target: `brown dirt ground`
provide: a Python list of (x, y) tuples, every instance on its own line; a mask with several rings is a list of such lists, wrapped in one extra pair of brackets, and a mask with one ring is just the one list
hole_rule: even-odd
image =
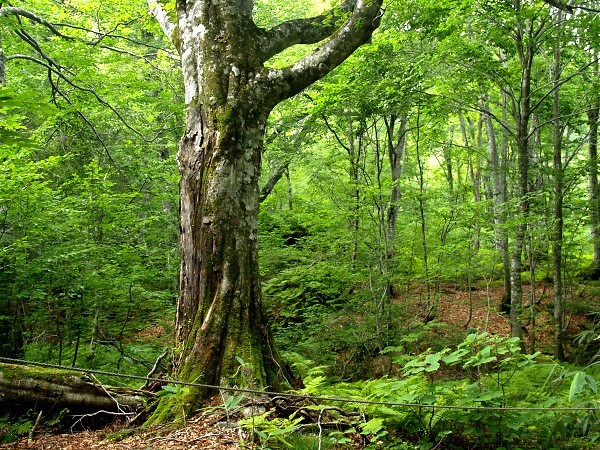
[[(502, 315), (498, 311), (503, 292), (502, 287), (476, 289), (470, 292), (466, 291), (447, 289), (445, 294), (440, 295), (437, 320), (448, 324), (453, 327), (464, 329), (468, 328), (482, 332), (486, 331), (492, 334), (510, 336), (510, 325), (508, 315)], [(552, 285), (541, 283), (536, 286), (535, 297), (535, 308), (536, 315), (534, 327), (527, 317), (530, 312), (531, 291), (528, 285), (524, 283), (524, 302), (522, 315), (524, 323), (523, 336), (527, 349), (531, 350), (532, 339), (535, 339), (535, 349), (552, 355), (554, 330), (553, 325), (554, 321), (552, 311), (554, 299)], [(565, 310), (566, 326), (565, 334), (572, 338), (578, 333), (585, 329), (585, 324), (590, 322), (590, 318), (580, 311), (576, 311), (567, 306)], [(585, 287), (572, 290), (571, 297), (575, 297), (588, 304), (597, 304), (599, 300), (586, 296)], [(568, 297), (566, 304), (572, 303)]]
[[(241, 447), (239, 443), (247, 438), (240, 429), (217, 427), (215, 417), (196, 417), (188, 422), (187, 427), (178, 429), (158, 428), (136, 430), (130, 435), (118, 441), (110, 438), (112, 432), (116, 431), (119, 427), (114, 425), (103, 430), (57, 434), (41, 431), (35, 435), (32, 441), (25, 437), (8, 444), (0, 444), (0, 449), (89, 450), (97, 449), (110, 450), (206, 449), (211, 450), (226, 450), (252, 447)], [(510, 331), (508, 317), (498, 314), (497, 309), (502, 293), (502, 288), (483, 288), (467, 291), (445, 286), (435, 298), (437, 306), (436, 319), (458, 329), (475, 329), (501, 335), (509, 335)], [(553, 303), (552, 285), (540, 284), (536, 290), (536, 306), (538, 310), (535, 327), (536, 348), (550, 354), (553, 331), (552, 316), (547, 307)], [(574, 335), (584, 328), (584, 323), (590, 319), (583, 314), (567, 310), (568, 333)], [(527, 348), (531, 345), (531, 324), (527, 324), (525, 334)], [(422, 309), (422, 301), (414, 300), (417, 304), (412, 305), (416, 319)], [(586, 298), (581, 289), (573, 295), (585, 298), (587, 302), (599, 302), (598, 298)], [(529, 299), (530, 291), (525, 290), (524, 297)]]
[(214, 425), (214, 421), (209, 417), (198, 417), (189, 421), (185, 428), (170, 430), (166, 428), (154, 428), (137, 431), (122, 440), (118, 440), (110, 436), (116, 426), (97, 431), (86, 431), (60, 434), (44, 433), (38, 433), (31, 442), (25, 437), (8, 444), (0, 444), (1, 449), (13, 450), (28, 449), (61, 450), (143, 450), (174, 449), (199, 450), (203, 449), (212, 450), (219, 450), (240, 449), (238, 442), (246, 438), (239, 429), (218, 427)]

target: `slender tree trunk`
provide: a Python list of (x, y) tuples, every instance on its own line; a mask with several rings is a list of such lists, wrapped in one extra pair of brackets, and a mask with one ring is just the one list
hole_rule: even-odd
[(450, 199), (453, 203), (455, 200), (454, 177), (453, 173), (452, 148), (452, 142), (444, 143), (443, 150), (443, 154), (444, 160), (446, 167), (446, 177), (448, 185), (448, 192)]
[(560, 25), (562, 18), (562, 11), (558, 11), (556, 19), (558, 30), (555, 47), (555, 62), (553, 70), (553, 126), (554, 148), (553, 162), (554, 180), (554, 212), (553, 253), (553, 277), (554, 299), (554, 356), (559, 361), (565, 361), (563, 330), (564, 310), (562, 276), (563, 214), (564, 176), (562, 157), (562, 136), (563, 132), (560, 119), (560, 76), (561, 72)]
[(536, 325), (537, 312), (536, 293), (537, 284), (536, 281), (536, 269), (535, 246), (533, 233), (529, 233), (529, 250), (530, 286), (529, 317), (529, 323), (530, 353), (535, 353), (537, 344)]
[[(400, 179), (402, 172), (403, 160), (406, 142), (406, 135), (407, 115), (403, 114), (399, 117), (392, 115), (389, 120), (385, 119), (387, 143), (392, 185), (390, 195), (390, 201), (387, 213), (387, 259), (393, 259), (394, 255), (394, 244), (396, 232), (396, 227), (399, 210), (399, 203), (402, 197), (402, 192), (400, 186)], [(396, 123), (399, 118), (398, 128), (396, 132)]]
[[(99, 318), (100, 314), (100, 308), (97, 304), (97, 301), (95, 301), (96, 305), (95, 309), (94, 318), (92, 324), (91, 336), (90, 341), (89, 350), (91, 354), (95, 354), (95, 350), (98, 342), (100, 339), (100, 322)], [(97, 291), (94, 295), (97, 297)]]
[(289, 171), (289, 167), (285, 169), (285, 173), (287, 184), (288, 190), (287, 188), (288, 200), (288, 206), (290, 211), (294, 210), (293, 209), (293, 191), (291, 179)]
[(363, 152), (363, 144), (364, 124), (359, 123), (358, 143), (356, 142), (354, 125), (352, 117), (348, 118), (346, 133), (346, 140), (347, 144), (343, 142), (336, 130), (331, 126), (326, 116), (322, 115), (326, 126), (333, 135), (340, 146), (347, 152), (348, 158), (348, 171), (350, 190), (349, 196), (351, 201), (349, 209), (350, 213), (348, 219), (348, 228), (351, 233), (352, 246), (351, 255), (352, 268), (356, 269), (356, 262), (358, 254), (358, 233), (360, 226), (360, 220), (359, 216), (361, 199), (360, 178), (361, 169), (360, 165)]
[[(467, 121), (470, 129), (468, 130), (461, 112), (459, 111), (458, 115), (463, 137), (464, 144), (467, 150), (467, 157), (469, 177), (470, 179), (473, 192), (473, 200), (475, 204), (479, 203), (481, 200), (480, 186), (481, 174), (480, 168), (478, 163), (473, 161), (473, 153), (471, 144), (475, 138), (473, 127), (473, 123), (467, 116)], [(478, 251), (480, 247), (480, 235), (481, 227), (477, 220), (476, 216), (475, 218), (473, 229), (473, 247), (475, 251)], [(477, 144), (480, 149), (482, 145), (482, 117), (481, 114), (477, 126)], [(471, 135), (469, 140), (469, 130)]]
[(477, 205), (481, 200), (481, 163), (480, 152), (483, 147), (483, 128), (484, 116), (481, 112), (478, 117), (477, 128), (477, 146), (478, 150), (475, 154), (475, 168), (472, 174), (473, 196), (476, 207), (474, 226), (474, 231), (473, 248), (476, 253), (481, 247), (481, 227)]
[(275, 186), (285, 173), (289, 180), (288, 169), (289, 165), (289, 161), (287, 161), (282, 164), (278, 166), (275, 170), (270, 176), (265, 184), (262, 188), (260, 193), (260, 197), (259, 201), (262, 203), (272, 191)]
[(6, 57), (4, 53), (2, 38), (2, 36), (0, 33), (0, 86), (5, 88), (6, 84)]
[[(377, 211), (376, 220), (378, 234), (377, 245), (377, 258), (375, 266), (369, 264), (370, 275), (369, 280), (370, 288), (373, 302), (376, 326), (377, 351), (380, 351), (389, 344), (388, 333), (383, 331), (389, 331), (389, 320), (390, 316), (389, 312), (390, 296), (392, 291), (389, 276), (389, 268), (392, 261), (387, 257), (390, 253), (386, 224), (386, 217), (382, 184), (383, 160), (378, 133), (378, 124), (376, 118), (373, 121), (373, 129), (375, 134), (374, 141), (374, 153), (376, 169), (377, 195), (373, 195), (374, 202)], [(373, 268), (378, 270), (378, 278), (373, 280)], [(384, 282), (377, 282), (378, 279)]]
[(416, 130), (417, 136), (415, 140), (416, 155), (419, 172), (419, 207), (421, 227), (421, 243), (423, 251), (423, 267), (426, 291), (426, 313), (425, 320), (427, 321), (432, 319), (434, 314), (433, 310), (433, 306), (431, 302), (431, 291), (428, 262), (428, 253), (426, 233), (426, 224), (425, 209), (424, 205), (425, 201), (424, 197), (425, 193), (424, 176), (424, 163), (420, 154), (420, 110), (417, 115), (417, 121)]
[(349, 228), (352, 234), (352, 253), (351, 257), (352, 267), (355, 270), (358, 253), (358, 235), (360, 223), (359, 217), (359, 213), (361, 197), (359, 176), (360, 172), (359, 168), (362, 150), (362, 125), (357, 146), (354, 137), (354, 131), (351, 118), (347, 128), (348, 144), (349, 170), (351, 197), (351, 204), (350, 209), (351, 213), (349, 219)]
[(495, 240), (495, 247), (502, 257), (503, 265), (504, 295), (499, 309), (504, 312), (510, 312), (510, 301), (507, 305), (505, 298), (510, 298), (510, 270), (508, 244), (508, 234), (506, 228), (506, 215), (505, 180), (503, 184), (503, 172), (500, 162), (495, 133), (491, 116), (488, 113), (485, 117), (486, 132), (488, 139), (488, 167), (490, 168), (492, 185), (492, 195), (494, 222)]
[[(593, 262), (591, 270), (591, 275), (593, 279), (600, 279), (600, 208), (598, 180), (598, 127), (600, 103), (596, 97), (587, 113), (589, 126), (589, 144), (588, 148), (589, 156), (589, 195), (590, 217), (590, 226), (593, 245)], [(596, 60), (592, 63), (594, 79), (598, 80), (599, 74), (598, 61)]]
[[(525, 32), (531, 32), (531, 23), (527, 26), (520, 18), (517, 23), (516, 34), (516, 45), (522, 73), (521, 79), (519, 109), (515, 112), (518, 178), (518, 211), (516, 231), (513, 243), (511, 270), (511, 302), (510, 319), (512, 336), (522, 338), (523, 334), (522, 324), (520, 318), (523, 296), (523, 289), (521, 276), (523, 248), (528, 226), (529, 214), (528, 186), (529, 166), (529, 125), (531, 114), (531, 72), (535, 47), (531, 36), (524, 36)], [(517, 0), (517, 10), (520, 10), (520, 4)]]
[[(510, 258), (508, 229), (506, 227), (507, 212), (506, 207), (508, 200), (508, 171), (509, 167), (508, 154), (508, 131), (502, 128), (502, 140), (500, 170), (500, 201), (504, 206), (501, 217), (502, 223), (500, 227), (501, 234), (500, 239), (503, 268), (504, 291), (501, 304), (501, 311), (506, 313), (510, 312), (512, 286), (511, 285), (511, 262)], [(508, 97), (506, 92), (502, 92), (502, 114), (504, 124), (508, 123)]]

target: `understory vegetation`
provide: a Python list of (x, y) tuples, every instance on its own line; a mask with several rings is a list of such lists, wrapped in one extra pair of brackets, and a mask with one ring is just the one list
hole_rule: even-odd
[[(263, 157), (258, 236), (263, 299), (276, 344), (297, 383), (296, 394), (330, 398), (303, 406), (305, 414), (265, 411), (237, 422), (247, 433), (246, 448), (343, 449), (591, 449), (600, 446), (600, 212), (597, 157), (600, 27), (596, 1), (569, 14), (542, 1), (413, 1), (389, 3), (379, 30), (348, 61), (311, 88), (278, 106), (269, 117)], [(171, 364), (179, 274), (177, 142), (183, 133), (184, 100), (177, 54), (164, 39), (145, 2), (21, 0), (14, 3), (54, 24), (69, 40), (24, 15), (0, 14), (4, 75), (0, 97), (0, 357), (143, 376), (151, 372), (160, 355), (159, 371), (167, 377)], [(256, 2), (254, 17), (261, 26), (319, 13), (331, 2)], [(0, 442), (7, 443), (30, 432), (40, 411), (0, 411)], [(234, 416), (247, 397), (232, 395), (203, 411)], [(45, 412), (40, 427), (68, 426), (68, 410)], [(267, 63), (277, 68), (305, 53), (295, 46)], [(142, 381), (98, 374), (101, 383), (139, 388)], [(183, 388), (166, 383), (156, 388), (180, 407)], [(238, 357), (241, 375), (253, 369)]]

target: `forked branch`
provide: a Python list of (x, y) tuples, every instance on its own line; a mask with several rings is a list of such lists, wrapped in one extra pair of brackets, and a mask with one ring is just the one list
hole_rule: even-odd
[(356, 49), (369, 40), (374, 30), (379, 26), (381, 17), (381, 0), (358, 0), (353, 12), (340, 28), (331, 35), (330, 39), (318, 48), (288, 67), (281, 70), (270, 69), (274, 73), (269, 78), (279, 78), (282, 83), (277, 87), (286, 86), (285, 91), (278, 93), (284, 97), (278, 100), (294, 95), (324, 76), (348, 58)]
[(293, 20), (284, 22), (270, 29), (263, 32), (260, 38), (260, 46), (262, 50), (262, 60), (263, 62), (286, 49), (294, 45), (301, 44), (311, 44), (316, 43), (326, 38), (336, 31), (342, 23), (342, 19), (348, 14), (352, 12), (358, 0), (346, 0), (340, 7), (332, 9), (325, 13), (314, 17)]

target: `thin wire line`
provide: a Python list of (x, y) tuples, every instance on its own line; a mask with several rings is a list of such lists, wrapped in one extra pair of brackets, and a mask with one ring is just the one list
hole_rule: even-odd
[[(252, 394), (258, 394), (273, 398), (278, 397), (347, 403), (388, 406), (424, 408), (487, 411), (560, 411), (564, 412), (587, 411), (599, 411), (599, 407), (496, 407), (428, 404), (379, 401), (338, 397), (316, 396), (260, 390), (221, 386), (164, 379), (117, 373), (94, 369), (76, 368), (48, 363), (36, 362), (4, 357), (0, 357), (0, 362), (21, 365), (29, 365), (73, 371), (140, 380), (151, 381), (195, 387)], [(600, 399), (593, 402), (600, 403)]]

